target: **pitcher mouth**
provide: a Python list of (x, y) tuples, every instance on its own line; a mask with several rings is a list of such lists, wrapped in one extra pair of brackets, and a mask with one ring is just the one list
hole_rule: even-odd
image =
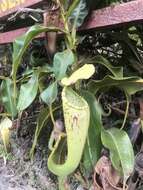
[(79, 110), (87, 109), (88, 106), (86, 101), (85, 101), (83, 97), (79, 96), (74, 90), (71, 89), (73, 88), (68, 87), (64, 87), (63, 91), (62, 92), (62, 98), (66, 104), (70, 105), (69, 106)]

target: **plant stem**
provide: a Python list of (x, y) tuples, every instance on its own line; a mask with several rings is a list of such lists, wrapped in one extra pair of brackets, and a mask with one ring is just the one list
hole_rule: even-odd
[(53, 125), (54, 127), (55, 125), (55, 121), (53, 113), (52, 105), (50, 105), (49, 108), (51, 118)]
[(63, 177), (61, 176), (59, 177), (58, 178), (59, 186), (59, 190), (70, 190), (70, 188), (67, 183), (67, 177)]
[(62, 20), (63, 20), (64, 28), (65, 29), (67, 34), (66, 35), (67, 41), (66, 45), (71, 49), (73, 49), (73, 41), (70, 30), (69, 29), (68, 23), (65, 14), (66, 16), (64, 8), (60, 1), (61, 0), (57, 0), (57, 4), (58, 3), (60, 7)]
[(129, 104), (130, 104), (128, 95), (126, 94), (127, 103), (126, 108), (125, 114), (122, 126), (121, 127), (121, 131), (124, 127), (127, 119), (129, 108)]

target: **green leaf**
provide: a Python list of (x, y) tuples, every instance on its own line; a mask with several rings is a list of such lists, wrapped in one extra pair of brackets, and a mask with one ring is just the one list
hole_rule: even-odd
[(57, 92), (58, 94), (57, 90), (58, 92), (57, 86), (57, 82), (52, 83), (47, 89), (46, 89), (42, 92), (40, 96), (43, 101), (44, 102), (48, 105), (50, 106), (55, 100), (57, 97)]
[[(74, 2), (76, 3), (72, 5), (75, 5), (69, 9), (70, 14), (69, 18), (68, 16), (70, 22), (73, 27), (73, 28), (77, 28), (81, 26), (83, 24), (84, 20), (88, 13), (87, 4), (86, 5), (86, 0), (81, 0), (76, 2)], [(75, 9), (73, 11), (73, 9), (75, 6), (76, 5), (77, 5)], [(68, 14), (69, 16), (69, 13)]]
[(68, 68), (68, 66), (72, 65), (74, 62), (75, 61), (73, 52), (69, 49), (66, 50), (60, 53), (56, 53), (54, 57), (53, 70), (54, 73), (57, 80), (61, 80), (62, 78), (66, 76), (66, 72)]
[(124, 177), (124, 181), (126, 181), (133, 171), (134, 167), (134, 154), (132, 145), (130, 140), (126, 132), (117, 128), (110, 128), (112, 129), (104, 130), (103, 128), (101, 135), (102, 142), (104, 146), (110, 150), (110, 158), (115, 169), (122, 173)]
[(75, 83), (79, 80), (84, 79), (88, 79), (94, 74), (95, 70), (95, 69), (94, 65), (90, 64), (86, 64), (80, 68), (73, 73), (69, 78), (66, 77), (62, 79), (61, 83), (66, 86), (68, 86)]
[(101, 150), (102, 146), (101, 141), (101, 134), (102, 122), (101, 120), (102, 110), (99, 104), (94, 96), (94, 95), (87, 91), (82, 91), (82, 94), (85, 99), (87, 102), (89, 106), (90, 110), (90, 124), (88, 132), (88, 134), (84, 150), (83, 163), (84, 166), (86, 170), (86, 172), (90, 172), (92, 171), (96, 163), (100, 157)]
[(103, 80), (94, 81), (90, 81), (88, 85), (88, 90), (95, 94), (100, 90), (105, 91), (106, 91), (113, 87), (116, 87), (124, 91), (124, 92), (126, 96), (127, 104), (124, 118), (123, 123), (121, 127), (122, 129), (124, 126), (127, 118), (129, 107), (129, 102), (131, 98), (131, 95), (135, 94), (135, 93), (143, 90), (143, 80), (137, 77), (128, 77), (120, 78), (107, 75)]
[(13, 86), (12, 80), (7, 78), (7, 79), (2, 81), (1, 86), (1, 99), (4, 106), (7, 112), (12, 115), (13, 119), (17, 114), (17, 111), (16, 106), (14, 101)]
[(110, 62), (102, 56), (100, 55), (98, 56), (97, 56), (93, 59), (95, 63), (100, 64), (106, 67), (114, 76), (114, 77), (121, 78), (123, 77), (123, 67), (116, 67), (112, 66)]
[(103, 90), (107, 90), (109, 88), (113, 87), (117, 87), (125, 91), (128, 95), (132, 95), (139, 91), (142, 91), (143, 89), (143, 80), (139, 80), (141, 79), (138, 77), (131, 77), (117, 78), (112, 76), (106, 75), (108, 76), (105, 76), (103, 80), (93, 80), (88, 83), (88, 89), (95, 94), (98, 92), (96, 91)]
[(39, 73), (37, 72), (33, 72), (32, 76), (28, 82), (24, 84), (22, 84), (20, 88), (20, 92), (18, 100), (17, 108), (19, 112), (24, 110), (33, 102), (36, 97), (38, 90), (38, 81)]
[(12, 72), (12, 76), (15, 83), (16, 79), (17, 70), (22, 61), (22, 59), (23, 55), (31, 42), (33, 38), (34, 38), (41, 33), (46, 32), (55, 31), (55, 32), (59, 31), (63, 33), (67, 33), (65, 31), (59, 28), (55, 27), (45, 27), (41, 25), (34, 25), (36, 26), (32, 26), (23, 36), (19, 37), (14, 41), (13, 46), (13, 59)]

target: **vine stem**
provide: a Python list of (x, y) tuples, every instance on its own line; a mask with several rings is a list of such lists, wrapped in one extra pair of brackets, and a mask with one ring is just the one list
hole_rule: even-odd
[(71, 49), (73, 49), (73, 40), (71, 36), (69, 27), (67, 22), (66, 15), (65, 11), (62, 4), (61, 4), (60, 0), (57, 0), (57, 4), (59, 5), (61, 12), (62, 19), (63, 21), (65, 31), (66, 29), (67, 34), (66, 35), (67, 41), (66, 45)]
[(53, 125), (54, 127), (55, 125), (55, 121), (53, 113), (52, 104), (49, 106), (49, 110), (51, 118)]
[(130, 104), (128, 95), (129, 94), (125, 93), (127, 101), (126, 110), (125, 109), (125, 114), (124, 118), (123, 123), (120, 129), (121, 131), (124, 127), (127, 119), (129, 108), (129, 104)]

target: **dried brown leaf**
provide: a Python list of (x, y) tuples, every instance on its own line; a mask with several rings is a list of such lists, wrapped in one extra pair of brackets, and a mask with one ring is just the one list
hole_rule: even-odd
[(95, 167), (94, 182), (94, 189), (97, 190), (122, 190), (122, 188), (118, 187), (119, 182), (121, 178), (117, 172), (112, 166), (111, 161), (106, 156), (102, 156), (98, 162), (97, 163)]
[(143, 151), (139, 152), (136, 156), (135, 163), (135, 169), (138, 173), (141, 178), (143, 179)]

